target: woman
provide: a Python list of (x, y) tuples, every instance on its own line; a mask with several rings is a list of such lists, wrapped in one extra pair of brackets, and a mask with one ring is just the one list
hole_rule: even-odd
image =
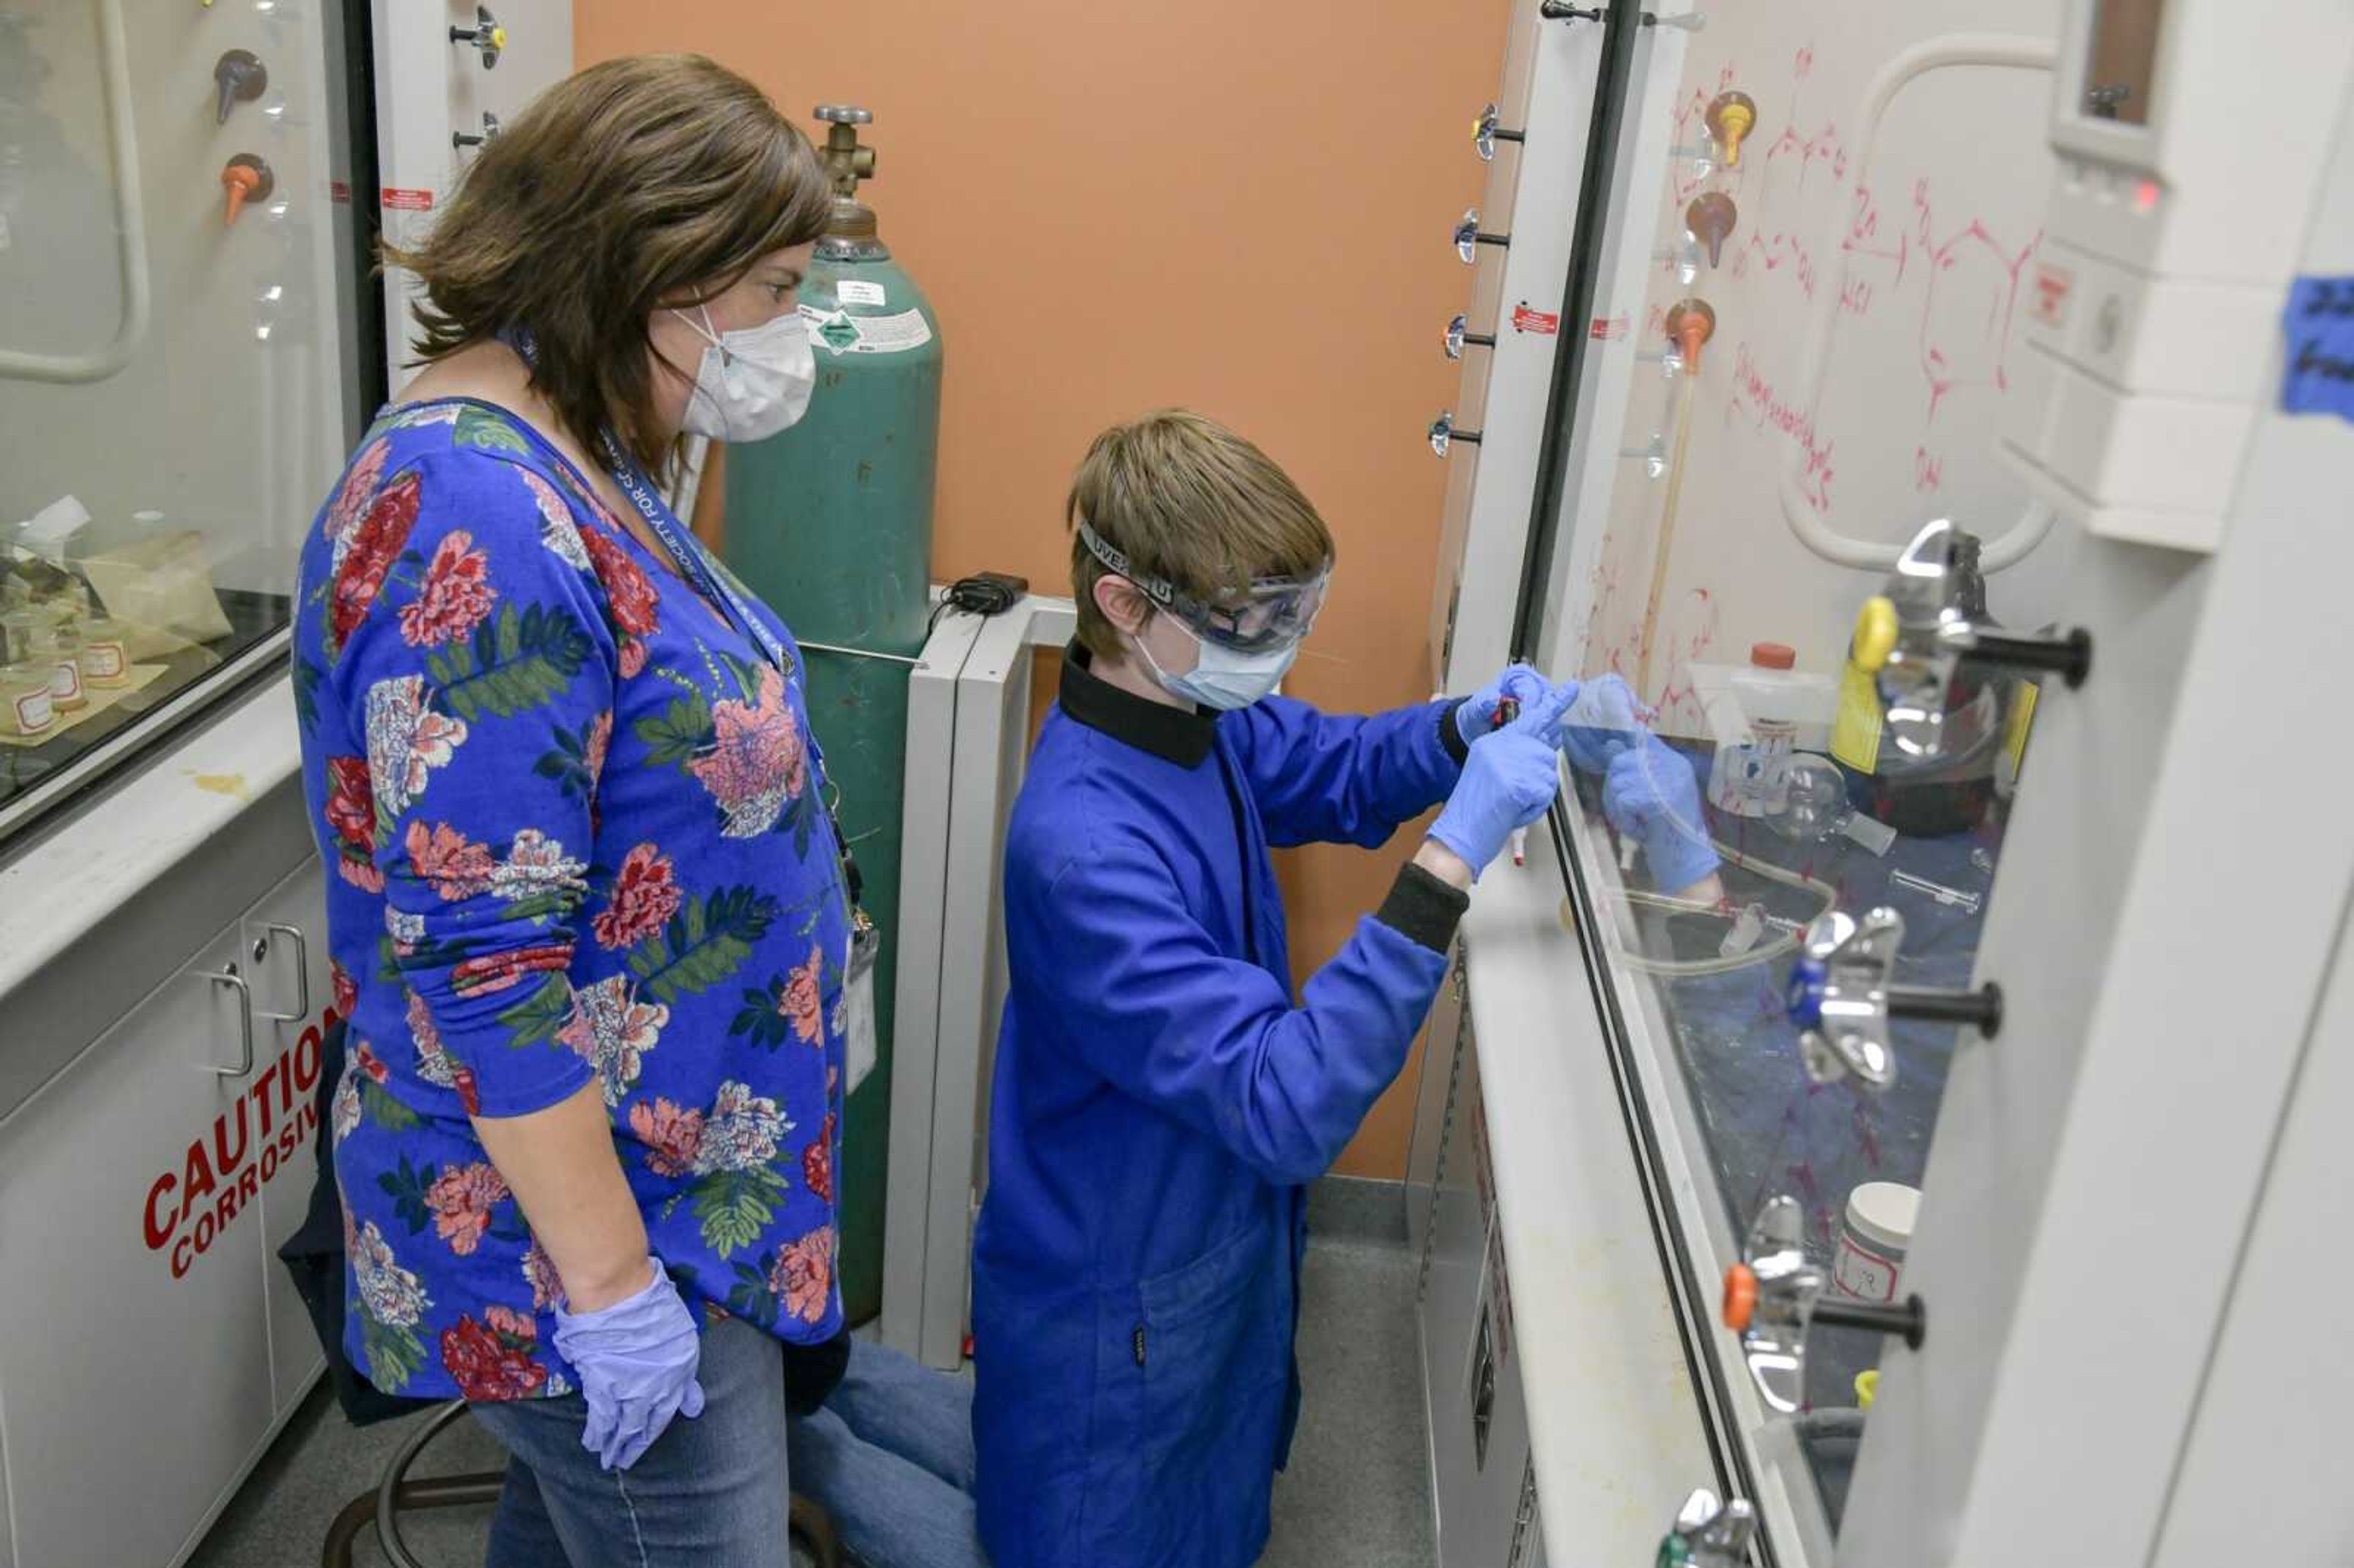
[[(550, 90), (485, 150), (423, 249), (394, 258), (425, 282), (423, 371), (370, 430), (304, 546), (294, 669), (310, 810), (326, 863), (335, 985), (353, 1044), (333, 1116), (350, 1263), (348, 1354), (387, 1393), (464, 1397), (512, 1457), (489, 1554), (493, 1565), (783, 1564), (788, 1561), (784, 1346), (840, 1345), (833, 1191), (854, 912), (808, 723), (798, 652), (781, 623), (692, 544), (654, 491), (685, 432), (757, 440), (797, 418), (814, 379), (794, 293), (827, 217), (829, 191), (809, 143), (747, 81), (698, 57), (652, 57), (599, 65)], [(970, 1445), (959, 1385), (861, 1347), (832, 1410), (795, 1428), (848, 1544), (881, 1561), (970, 1563)]]

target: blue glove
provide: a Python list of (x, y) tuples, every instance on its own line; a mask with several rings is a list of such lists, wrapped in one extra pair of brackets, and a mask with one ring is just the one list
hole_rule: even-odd
[(1495, 729), (1498, 706), (1508, 698), (1523, 709), (1543, 697), (1550, 688), (1543, 677), (1533, 668), (1524, 663), (1515, 663), (1505, 670), (1499, 677), (1458, 705), (1455, 716), (1459, 734), (1467, 745)]
[(1639, 745), (1622, 749), (1607, 766), (1603, 798), (1605, 818), (1620, 832), (1642, 842), (1654, 886), (1661, 892), (1678, 893), (1698, 884), (1718, 869), (1721, 860), (1709, 840), (1696, 778), (1688, 760), (1655, 736), (1645, 732)]
[(1559, 787), (1556, 735), (1560, 719), (1575, 697), (1578, 686), (1571, 681), (1523, 703), (1519, 717), (1504, 728), (1484, 734), (1471, 742), (1462, 774), (1428, 835), (1461, 858), (1475, 876), (1503, 849), (1513, 831), (1537, 821), (1554, 800)]
[(1628, 683), (1615, 673), (1586, 682), (1564, 722), (1564, 748), (1575, 768), (1588, 775), (1605, 775), (1614, 758), (1636, 747), (1648, 734), (1638, 716), (1639, 705)]
[(588, 1411), (582, 1446), (598, 1454), (605, 1470), (629, 1469), (678, 1414), (693, 1418), (702, 1414), (705, 1397), (695, 1377), (701, 1346), (695, 1320), (658, 1260), (653, 1260), (654, 1279), (638, 1294), (601, 1309), (576, 1316), (557, 1308), (555, 1346), (578, 1374)]

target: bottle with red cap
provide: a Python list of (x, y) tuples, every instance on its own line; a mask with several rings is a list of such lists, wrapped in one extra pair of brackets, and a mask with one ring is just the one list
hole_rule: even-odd
[(1722, 812), (1761, 819), (1782, 811), (1787, 801), (1787, 772), (1795, 743), (1801, 701), (1798, 688), (1785, 676), (1795, 668), (1796, 650), (1779, 642), (1759, 641), (1751, 647), (1749, 666), (1733, 678), (1732, 690), (1746, 726), (1742, 738), (1720, 742), (1709, 779), (1710, 801)]

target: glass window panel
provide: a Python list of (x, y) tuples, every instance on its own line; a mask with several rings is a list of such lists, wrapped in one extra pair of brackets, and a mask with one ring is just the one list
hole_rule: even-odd
[[(1885, 590), (1898, 548), (1939, 517), (1959, 531), (1944, 584), (1972, 620), (2030, 631), (2052, 618), (2054, 562), (2036, 547), (2047, 519), (1999, 456), (2049, 181), (2049, 68), (1984, 62), (1959, 34), (2051, 36), (2059, 17), (2049, 5), (1778, 3), (1711, 5), (1702, 31), (1647, 30), (1638, 58), (1583, 389), (1589, 430), (1575, 440), (1545, 620), (1549, 667), (1585, 681), (1572, 847), (1659, 1144), (1695, 1178), (1681, 1202), (1691, 1287), (1709, 1299), (1769, 1199), (1796, 1200), (1806, 1261), (1829, 1276), (1829, 1299), (1901, 1296), (1904, 1210), (1921, 1186), (1946, 1073), (1957, 1052), (1983, 1048), (1948, 1022), (1893, 1022), (1882, 1064), (1806, 1049), (1789, 995), (1805, 935), (1818, 917), (1893, 910), (1903, 925), (1889, 980), (1900, 987), (1967, 991), (2032, 725), (2032, 684), (2003, 670), (1965, 665), (1939, 691), (1937, 753), (1890, 725), (1877, 682), (1850, 662), (1860, 608)], [(1818, 1325), (1787, 1413), (1752, 1375), (1732, 1330), (1711, 1336), (1733, 1423), (1747, 1437), (1779, 1561), (1828, 1560), (1862, 1426), (1856, 1378), (1883, 1355), (1883, 1335)], [(1623, 688), (1641, 728), (1612, 727), (1612, 690)]]
[(0, 838), (37, 803), (270, 655), (289, 621), (297, 542), (353, 433), (355, 318), (340, 39), (334, 7), (284, 4), (123, 7), (120, 34), (110, 34), (112, 5), (94, 4), (0, 12), (0, 622), (11, 673), (0, 688)]

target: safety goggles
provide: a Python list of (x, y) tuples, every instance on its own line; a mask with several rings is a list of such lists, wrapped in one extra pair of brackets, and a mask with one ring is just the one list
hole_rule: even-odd
[(1260, 652), (1304, 640), (1322, 606), (1331, 573), (1330, 563), (1310, 577), (1259, 578), (1228, 602), (1212, 605), (1193, 598), (1166, 580), (1137, 572), (1124, 554), (1080, 521), (1076, 531), (1087, 547), (1106, 568), (1135, 585), (1159, 608), (1175, 617), (1199, 638), (1241, 652)]

